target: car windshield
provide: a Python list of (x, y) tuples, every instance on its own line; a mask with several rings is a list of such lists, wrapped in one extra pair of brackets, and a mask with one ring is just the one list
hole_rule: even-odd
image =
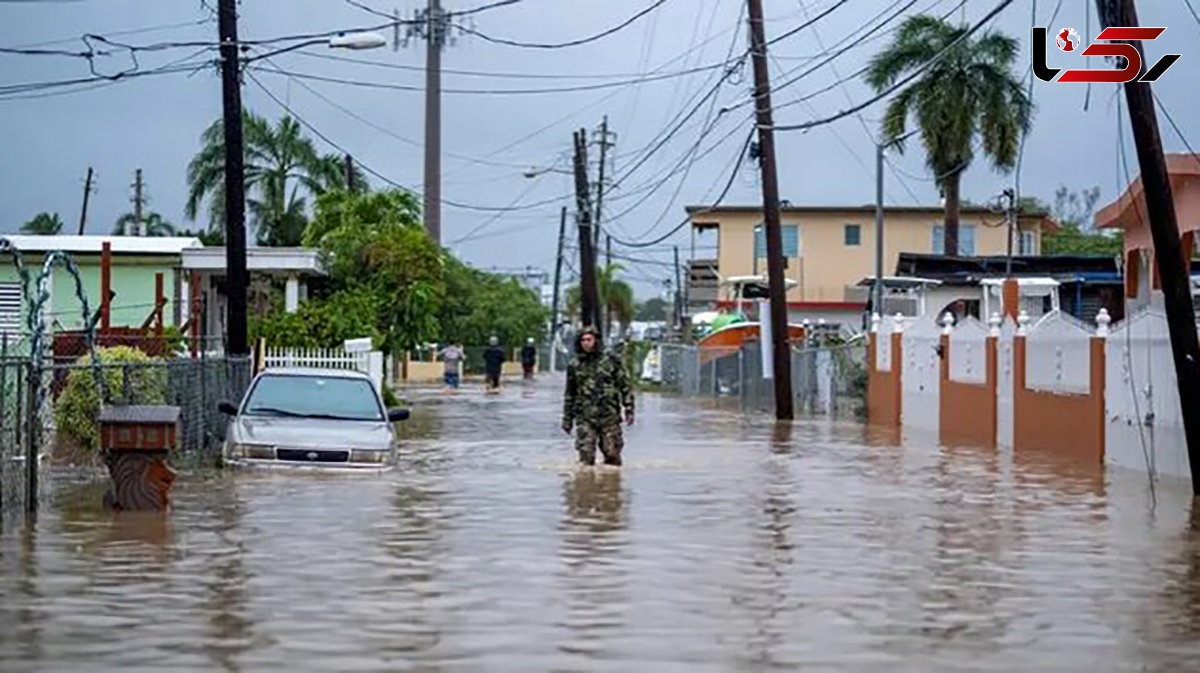
[(252, 391), (245, 407), (245, 413), (249, 415), (315, 418), (325, 418), (339, 420), (374, 421), (382, 420), (382, 413), (371, 382), (355, 378), (287, 375), (268, 375), (260, 378)]

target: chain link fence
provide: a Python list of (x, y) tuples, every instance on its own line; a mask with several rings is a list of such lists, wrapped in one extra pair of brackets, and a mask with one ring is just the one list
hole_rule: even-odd
[[(698, 347), (678, 344), (664, 344), (659, 347), (662, 387), (685, 396), (719, 399), (737, 403), (738, 408), (746, 412), (770, 412), (774, 410), (774, 379), (764, 378), (762, 354), (758, 344), (747, 345), (740, 349), (706, 353)], [(848, 418), (861, 418), (865, 407), (866, 383), (866, 347), (861, 344), (798, 347), (791, 350), (792, 392), (797, 413)]]

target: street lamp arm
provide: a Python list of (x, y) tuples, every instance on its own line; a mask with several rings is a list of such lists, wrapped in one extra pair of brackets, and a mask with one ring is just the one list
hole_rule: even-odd
[(293, 51), (312, 46), (325, 45), (335, 49), (364, 50), (373, 49), (385, 46), (388, 42), (385, 37), (377, 33), (369, 32), (343, 33), (332, 37), (309, 40), (245, 59), (246, 63), (266, 59)]

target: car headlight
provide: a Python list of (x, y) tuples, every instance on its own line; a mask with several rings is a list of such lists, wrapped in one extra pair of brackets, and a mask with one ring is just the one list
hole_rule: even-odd
[(388, 450), (378, 450), (352, 449), (350, 457), (350, 463), (383, 464), (388, 461), (391, 452)]
[(233, 459), (246, 459), (273, 460), (276, 458), (275, 447), (270, 445), (240, 444), (230, 444), (229, 457)]

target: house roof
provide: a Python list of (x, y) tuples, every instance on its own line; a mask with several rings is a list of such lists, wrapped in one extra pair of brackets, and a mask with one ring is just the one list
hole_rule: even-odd
[[(934, 279), (953, 285), (964, 284), (975, 285), (987, 278), (996, 278), (1006, 273), (1007, 258), (1003, 256), (979, 257), (952, 257), (941, 255), (907, 253), (901, 252), (897, 265), (897, 275)], [(1082, 281), (1096, 283), (1108, 283), (1119, 282), (1122, 277), (1117, 258), (1106, 256), (1063, 255), (1059, 256), (1014, 256), (1012, 266), (1014, 276), (1032, 276), (1052, 278), (1063, 282)]]
[(110, 242), (113, 254), (138, 255), (179, 255), (185, 249), (202, 247), (201, 240), (193, 237), (150, 237), (87, 235), (28, 235), (15, 234), (4, 235), (16, 248), (26, 253), (44, 253), (58, 250), (76, 254), (100, 254), (104, 242)]
[[(249, 247), (247, 251), (247, 269), (251, 271), (286, 273), (295, 273), (307, 275), (323, 275), (325, 271), (317, 249), (308, 248)], [(191, 271), (224, 271), (226, 267), (226, 251), (224, 247), (207, 247), (183, 251), (181, 263), (183, 269)]]
[[(1135, 222), (1140, 223), (1142, 219), (1140, 215), (1135, 219), (1131, 219), (1125, 214), (1131, 211), (1136, 202), (1140, 210), (1145, 210), (1143, 183), (1140, 174), (1115, 201), (1101, 208), (1095, 215), (1094, 221), (1097, 228), (1124, 228)], [(1168, 175), (1173, 183), (1180, 178), (1200, 176), (1200, 158), (1190, 153), (1169, 153), (1164, 156), (1166, 162)], [(1185, 228), (1186, 223), (1180, 221), (1181, 229)]]

